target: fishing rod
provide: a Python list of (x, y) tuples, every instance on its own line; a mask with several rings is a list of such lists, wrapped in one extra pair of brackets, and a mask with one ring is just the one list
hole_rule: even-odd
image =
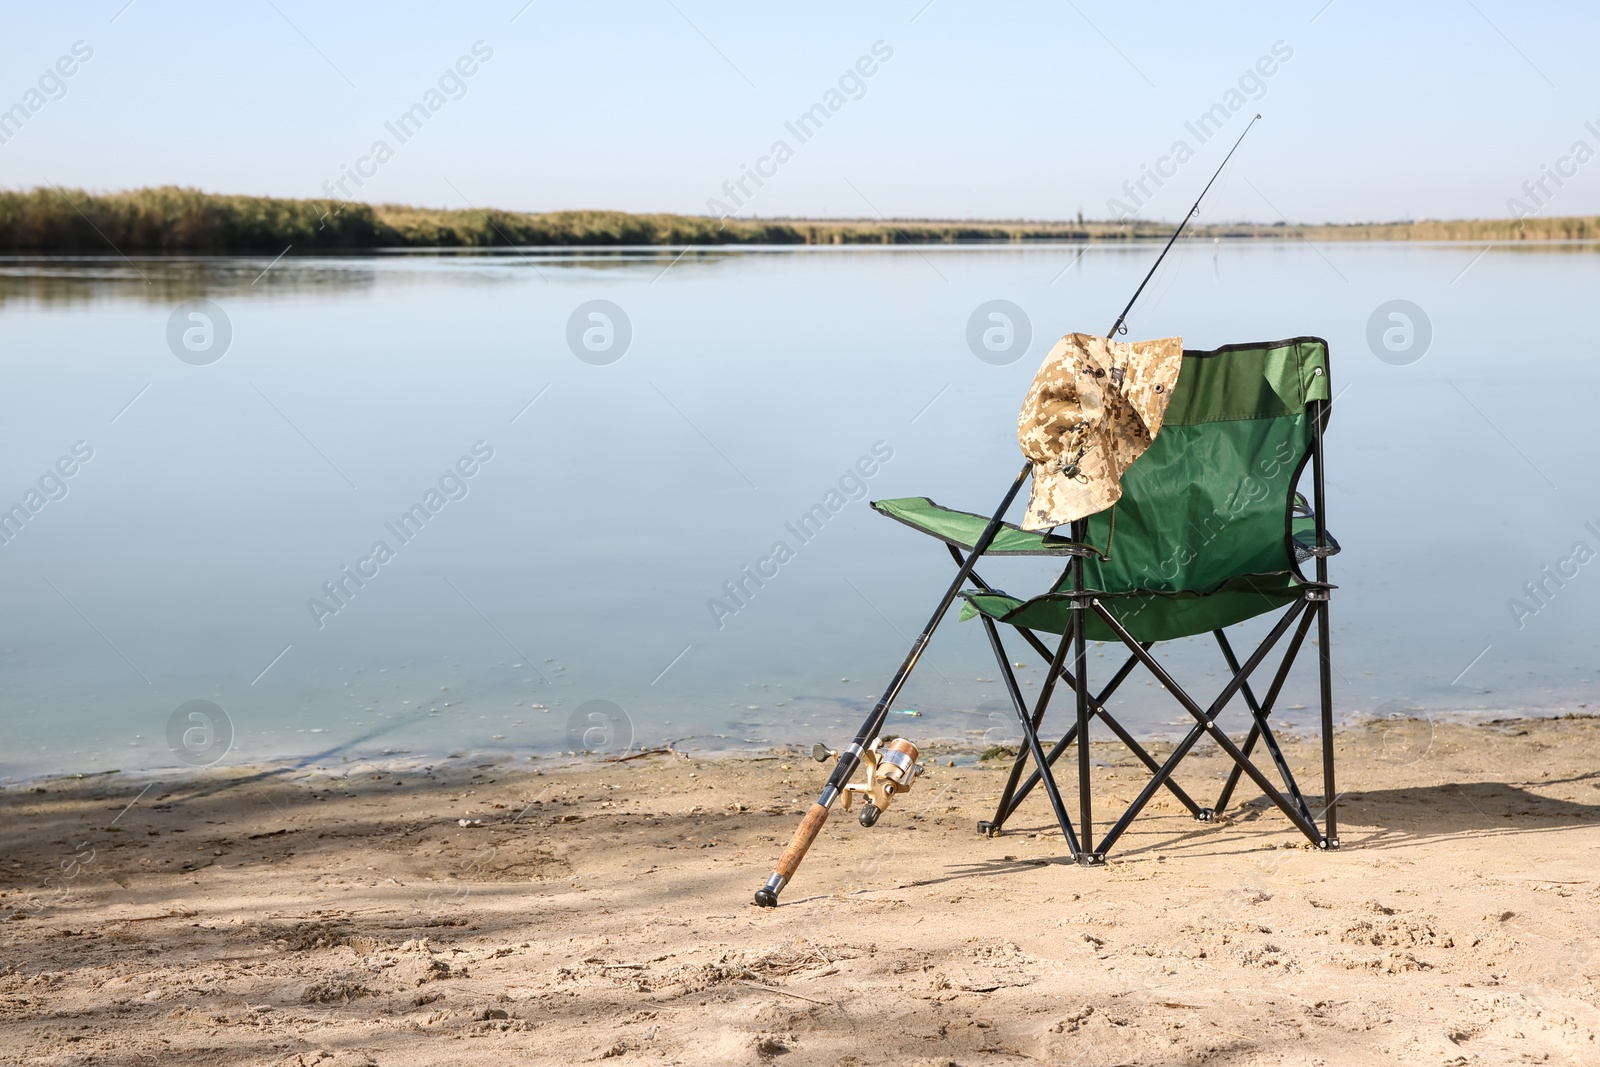
[(1198, 212), (1202, 200), (1252, 127), (1262, 117), (1258, 112), (1252, 119), (1199, 195), (1191, 208), (1171, 237), (1106, 336), (1112, 338), (1127, 332), (1124, 323), (1125, 319), (1171, 248), (1186, 227), (1188, 223)]
[[(871, 826), (893, 795), (907, 790), (918, 772), (916, 747), (902, 738), (881, 749), (879, 735), (891, 707), (933, 636), (934, 631), (952, 604), (980, 558), (987, 551), (1003, 524), (1004, 518), (1032, 470), (1031, 460), (1024, 463), (997, 510), (973, 545), (925, 627), (850, 745), (836, 754), (818, 745), (819, 761), (836, 755), (837, 762), (822, 792), (805, 815), (765, 884), (754, 894), (757, 906), (776, 907), (779, 894), (791, 879), (828, 818), (835, 803), (843, 796), (848, 807), (854, 793), (867, 793), (860, 817), (863, 825)], [(1175, 231), (1106, 336), (1110, 338), (1126, 331), (1124, 320), (1189, 221), (1198, 213), (1201, 202), (1260, 115), (1254, 116)], [(863, 787), (849, 782), (863, 761), (868, 764), (868, 783)]]

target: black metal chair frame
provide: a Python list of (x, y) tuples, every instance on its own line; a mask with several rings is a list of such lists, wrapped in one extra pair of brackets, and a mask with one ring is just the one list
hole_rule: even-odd
[[(979, 614), (1025, 741), (1014, 761), (993, 818), (978, 823), (979, 833), (997, 835), (1034, 787), (1042, 782), (1057, 822), (1077, 863), (1097, 866), (1158, 791), (1165, 788), (1199, 821), (1210, 821), (1227, 808), (1242, 776), (1247, 776), (1313, 845), (1324, 850), (1339, 848), (1333, 738), (1329, 600), (1327, 558), (1338, 550), (1326, 531), (1322, 436), (1329, 402), (1311, 401), (1313, 433), (1309, 457), (1313, 480), (1315, 541), (1307, 556), (1315, 559), (1315, 579), (1301, 582), (1302, 598), (1287, 607), (1270, 632), (1241, 664), (1222, 629), (1212, 631), (1232, 676), (1206, 708), (1189, 695), (1149, 652), (1153, 642), (1136, 640), (1084, 583), (1084, 558), (1088, 553), (1086, 519), (1071, 523), (1072, 555), (1055, 588), (1070, 580), (1070, 619), (1053, 651), (1032, 629), (1008, 623), (1050, 666), (1033, 709), (1028, 709), (994, 618)], [(1320, 726), (1323, 762), (1323, 810), (1314, 814), (1295, 779), (1268, 720), (1313, 621), (1318, 627)], [(1138, 665), (1143, 665), (1196, 721), (1165, 761), (1158, 762), (1107, 710), (1106, 703)], [(1097, 717), (1152, 775), (1137, 797), (1097, 843), (1093, 832), (1090, 724)], [(1213, 808), (1200, 807), (1172, 778), (1177, 767), (1203, 737), (1210, 737), (1234, 764)], [(1131, 652), (1098, 695), (1089, 692), (1085, 618), (1093, 611)], [(1048, 754), (1037, 735), (1059, 681), (1073, 691), (1076, 718)], [(1079, 818), (1075, 828), (1051, 768), (1074, 741), (1077, 746)], [(1251, 727), (1241, 747), (1216, 723), (1220, 713), (1240, 694), (1251, 716)], [(1294, 633), (1263, 697), (1258, 700), (1248, 680), (1291, 627)], [(1280, 790), (1250, 758), (1258, 743), (1265, 745), (1284, 788)], [(979, 593), (996, 593), (973, 569), (968, 576)], [(959, 569), (968, 563), (960, 548), (946, 544)], [(1031, 759), (1035, 769), (1019, 789), (1022, 770)], [(1070, 649), (1073, 661), (1070, 671), (1065, 663)]]

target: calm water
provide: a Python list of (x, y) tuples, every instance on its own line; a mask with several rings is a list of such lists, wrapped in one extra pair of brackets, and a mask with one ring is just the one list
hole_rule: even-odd
[[(292, 757), (325, 764), (383, 753), (538, 752), (667, 740), (698, 751), (847, 737), (922, 624), (952, 567), (942, 547), (872, 513), (863, 499), (917, 494), (988, 512), (1019, 465), (1014, 417), (1039, 359), (1061, 332), (1105, 330), (1156, 249), (1044, 247), (432, 256), (257, 259), (0, 261), (0, 334), (9, 386), (0, 400), (0, 507), (20, 503), (29, 517), (0, 549), (0, 775), (177, 766), (168, 727), (189, 700), (223, 708), (234, 734), (226, 762)], [(1190, 348), (1315, 333), (1330, 340), (1337, 400), (1330, 436), (1330, 526), (1346, 548), (1334, 561), (1336, 697), (1346, 717), (1409, 707), (1448, 711), (1576, 711), (1600, 692), (1600, 564), (1576, 561), (1575, 544), (1600, 552), (1593, 401), (1600, 372), (1591, 318), (1600, 258), (1584, 246), (1531, 250), (1290, 243), (1177, 249), (1130, 320), (1132, 338), (1181, 334)], [(949, 619), (902, 702), (924, 716), (892, 723), (915, 738), (1015, 735), (980, 629)], [(965, 340), (969, 315), (991, 298), (1016, 302), (1033, 324), (1028, 353), (1004, 367), (976, 359)], [(1368, 316), (1395, 297), (1420, 304), (1431, 322), (1431, 347), (1419, 363), (1390, 365), (1368, 349)], [(625, 355), (610, 364), (581, 361), (568, 345), (569, 318), (593, 299), (618, 304), (632, 329)], [(214, 301), (232, 329), (226, 355), (179, 360), (167, 340), (173, 308), (191, 298)], [(1138, 679), (1124, 689), (1121, 713), (1144, 733), (1170, 730), (1176, 710)], [(1196, 640), (1167, 653), (1179, 677), (1209, 690), (1220, 678), (1214, 647)], [(724, 590), (783, 541), (791, 553), (739, 606)], [(1048, 580), (1036, 561), (985, 566), (990, 582), (1024, 592)], [(805, 542), (789, 530), (816, 503), (840, 505)], [(1311, 704), (1313, 671), (1297, 673), (1284, 704)], [(589, 720), (598, 699), (622, 708), (625, 721)], [(427, 524), (395, 531), (418, 503)], [(205, 726), (181, 712), (175, 736)]]

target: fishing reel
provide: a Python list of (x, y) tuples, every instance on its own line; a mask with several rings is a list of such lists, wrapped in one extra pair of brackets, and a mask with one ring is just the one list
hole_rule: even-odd
[[(897, 794), (907, 792), (922, 769), (917, 762), (919, 751), (916, 744), (900, 737), (886, 743), (881, 736), (862, 752), (861, 759), (867, 770), (866, 782), (845, 784), (842, 791), (842, 807), (848, 811), (851, 807), (855, 794), (862, 794), (864, 802), (857, 819), (863, 827), (872, 827)], [(838, 758), (838, 753), (819, 743), (814, 747), (812, 755), (819, 763)]]

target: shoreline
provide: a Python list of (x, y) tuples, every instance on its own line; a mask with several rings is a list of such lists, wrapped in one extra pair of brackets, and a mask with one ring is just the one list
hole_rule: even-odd
[[(52, 781), (84, 781), (117, 777), (118, 781), (174, 780), (231, 772), (249, 775), (298, 773), (335, 779), (374, 770), (416, 773), (486, 761), (500, 768), (528, 770), (614, 764), (670, 753), (707, 761), (757, 761), (781, 759), (808, 761), (811, 741), (764, 743), (763, 748), (694, 747), (695, 735), (665, 740), (666, 748), (650, 745), (613, 754), (521, 748), (454, 748), (445, 753), (393, 749), (377, 752), (328, 750), (313, 757), (288, 755), (197, 767), (178, 764), (147, 767), (133, 766), (88, 770), (54, 770), (16, 775), (0, 775), (0, 794)], [(1335, 735), (1372, 729), (1377, 722), (1475, 728), (1567, 721), (1600, 720), (1600, 710), (1579, 705), (1574, 709), (1535, 713), (1529, 708), (1432, 710), (1412, 707), (1382, 717), (1372, 711), (1350, 712), (1335, 721)], [(971, 739), (936, 734), (914, 738), (925, 755), (965, 768), (977, 765), (988, 744)], [(1188, 729), (1182, 726), (1133, 733), (1142, 744), (1170, 748)], [(1275, 734), (1281, 738), (1304, 744), (1316, 743), (1315, 724), (1303, 729), (1278, 722)], [(1049, 749), (1055, 742), (1042, 736), (1043, 745)], [(1404, 713), (1424, 710), (1422, 717)]]

